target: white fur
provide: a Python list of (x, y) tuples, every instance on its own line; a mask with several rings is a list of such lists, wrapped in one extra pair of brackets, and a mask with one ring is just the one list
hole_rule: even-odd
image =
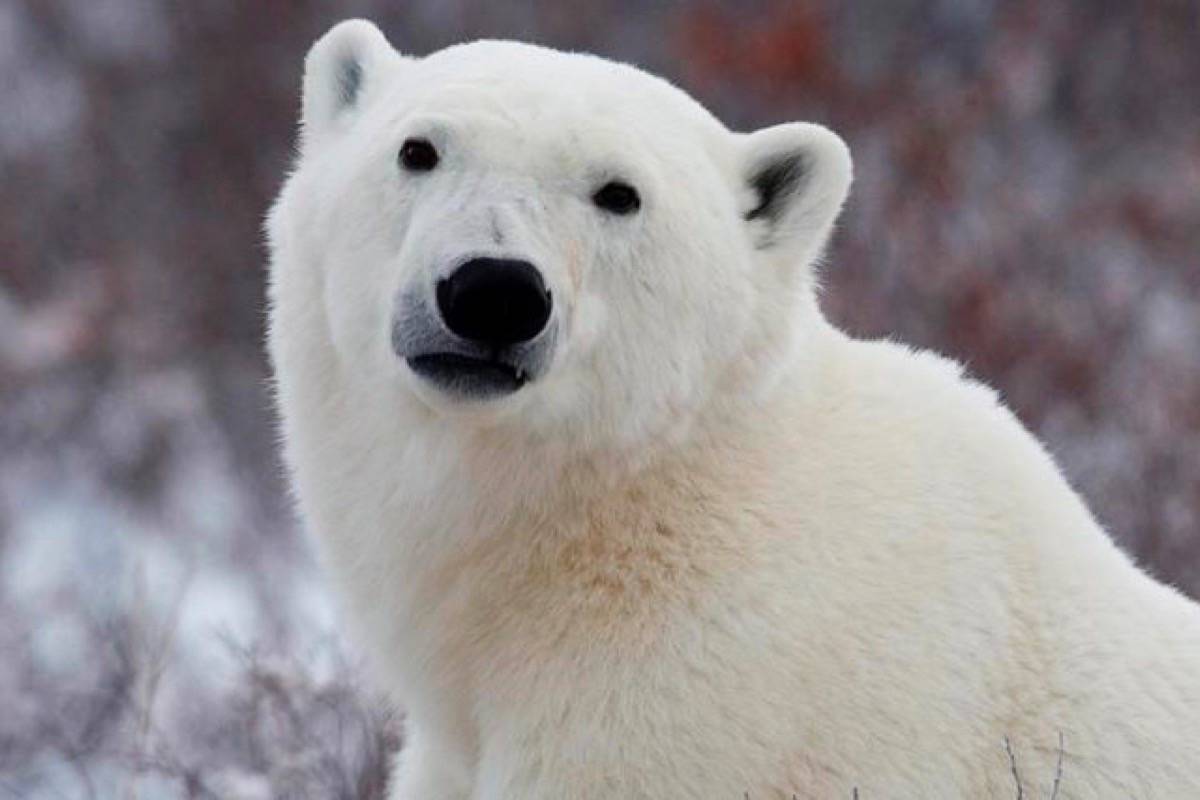
[[(798, 124), (734, 135), (674, 86), (620, 64), (513, 43), (478, 42), (417, 59), (399, 57), (368, 22), (342, 23), (315, 45), (307, 66), (302, 154), (268, 222), (272, 253), (270, 335), (286, 449), (301, 510), (378, 677), (408, 712), (394, 800), (505, 800), (850, 798), (1015, 798), (1014, 760), (1027, 797), (1049, 797), (1063, 740), (1060, 798), (1200, 798), (1200, 612), (1179, 594), (1145, 576), (1110, 542), (1044, 451), (987, 389), (964, 378), (955, 363), (892, 343), (853, 341), (827, 325), (816, 306), (812, 269), (848, 189), (851, 163), (843, 143), (822, 127)], [(504, 227), (504, 251), (537, 263), (552, 290), (563, 333), (547, 375), (504, 400), (452, 401), (420, 382), (389, 349), (389, 319), (398, 291), (428, 283), (464, 254), (495, 252), (488, 226)], [(759, 200), (749, 180), (761, 165), (788, 153), (801, 155), (807, 176), (770, 219), (743, 219)], [(642, 211), (619, 219), (589, 202), (597, 185), (617, 172), (642, 191)], [(414, 178), (395, 165), (402, 140), (427, 134), (443, 155), (436, 171)], [(359, 90), (351, 103), (336, 92), (347, 61), (360, 65)]]

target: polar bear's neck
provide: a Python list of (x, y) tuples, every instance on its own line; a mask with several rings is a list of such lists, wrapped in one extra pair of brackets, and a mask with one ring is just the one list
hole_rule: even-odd
[(450, 423), (415, 425), (367, 394), (344, 390), (350, 383), (329, 379), (336, 360), (305, 361), (291, 375), (309, 379), (302, 390), (288, 393), (289, 445), (306, 517), (350, 612), (345, 618), (362, 626), (359, 640), (378, 642), (377, 650), (407, 653), (403, 658), (384, 656), (383, 662), (409, 661), (414, 656), (438, 662), (435, 652), (447, 646), (442, 630), (478, 631), (485, 622), (470, 623), (539, 585), (539, 596), (586, 609), (625, 606), (642, 612), (677, 594), (679, 583), (662, 577), (720, 573), (724, 562), (743, 557), (742, 544), (717, 536), (713, 526), (723, 524), (717, 509), (753, 507), (753, 494), (772, 484), (773, 459), (790, 447), (792, 421), (804, 417), (801, 406), (819, 402), (820, 366), (828, 337), (814, 335), (801, 342), (769, 387), (727, 393), (727, 402), (696, 418), (685, 438), (641, 449), (635, 457), (625, 451), (581, 453), (496, 430), (470, 430)]
[[(436, 510), (439, 521), (431, 526), (444, 532), (455, 531), (466, 537), (502, 536), (513, 548), (518, 545), (512, 529), (533, 530), (552, 536), (557, 526), (568, 526), (588, 508), (610, 506), (652, 486), (661, 492), (690, 492), (706, 474), (721, 472), (728, 463), (748, 470), (754, 462), (771, 462), (774, 453), (787, 453), (791, 438), (783, 428), (804, 414), (804, 407), (820, 404), (821, 375), (831, 343), (845, 337), (822, 321), (796, 337), (790, 349), (781, 345), (773, 352), (778, 356), (786, 350), (785, 364), (766, 379), (750, 380), (745, 374), (729, 374), (715, 393), (723, 400), (699, 411), (693, 420), (657, 440), (608, 448), (577, 450), (570, 441), (530, 437), (501, 429), (468, 429), (449, 421), (411, 431), (404, 439), (401, 475), (414, 478), (411, 484), (393, 489), (394, 497), (407, 497), (404, 507), (393, 512), (410, 520), (414, 509)], [(719, 480), (731, 489), (738, 483), (725, 475)]]
[[(414, 421), (401, 416), (383, 400), (375, 403), (368, 393), (344, 389), (348, 382), (328, 379), (335, 359), (322, 360), (287, 416), (307, 418), (288, 433), (299, 481), (318, 486), (301, 487), (300, 497), (319, 498), (317, 507), (305, 509), (322, 527), (384, 531), (427, 556), (454, 551), (467, 541), (505, 535), (516, 546), (508, 530), (544, 530), (546, 519), (570, 520), (577, 510), (610, 503), (633, 487), (657, 484), (681, 486), (703, 472), (703, 465), (770, 459), (770, 452), (788, 448), (787, 421), (803, 416), (803, 406), (818, 404), (828, 350), (842, 335), (818, 318), (817, 324), (799, 333), (789, 345), (771, 348), (783, 364), (766, 380), (730, 373), (716, 394), (724, 400), (698, 413), (684, 435), (607, 449), (577, 450), (570, 441), (530, 437), (511, 430), (471, 428), (447, 419)], [(769, 366), (748, 361), (755, 368), (765, 373)]]

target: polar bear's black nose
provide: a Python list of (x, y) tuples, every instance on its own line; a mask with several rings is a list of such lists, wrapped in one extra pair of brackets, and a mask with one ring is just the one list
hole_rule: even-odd
[(526, 342), (542, 331), (549, 319), (552, 305), (550, 294), (539, 271), (527, 261), (493, 258), (476, 258), (465, 263), (436, 285), (436, 294), (438, 309), (448, 329), (462, 338), (487, 345), (502, 346)]

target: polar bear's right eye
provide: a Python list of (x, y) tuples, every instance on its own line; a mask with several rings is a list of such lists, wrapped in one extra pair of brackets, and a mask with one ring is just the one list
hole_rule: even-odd
[(406, 170), (421, 172), (432, 170), (438, 164), (439, 158), (437, 150), (426, 138), (412, 138), (405, 141), (402, 146), (399, 155), (399, 160)]

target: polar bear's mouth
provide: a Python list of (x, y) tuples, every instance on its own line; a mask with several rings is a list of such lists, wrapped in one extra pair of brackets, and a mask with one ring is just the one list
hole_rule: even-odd
[(413, 372), (443, 389), (453, 393), (483, 399), (509, 394), (518, 390), (527, 382), (528, 376), (524, 370), (512, 364), (495, 359), (474, 357), (455, 353), (444, 352), (413, 356), (405, 359)]

